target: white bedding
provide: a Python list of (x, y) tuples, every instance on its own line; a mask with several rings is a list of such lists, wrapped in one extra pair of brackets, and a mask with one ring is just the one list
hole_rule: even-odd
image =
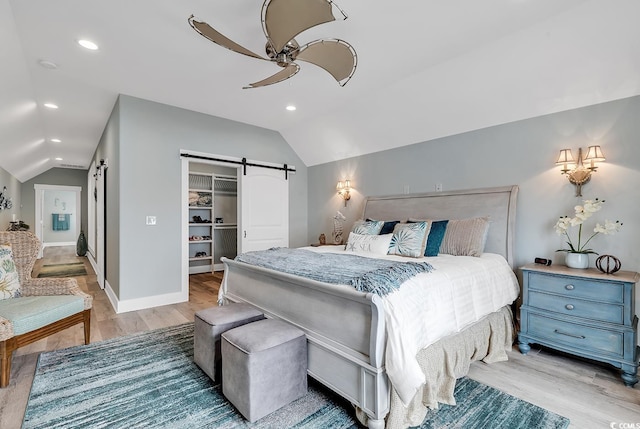
[[(514, 301), (519, 293), (519, 286), (513, 271), (501, 255), (486, 253), (479, 257), (441, 255), (437, 257), (412, 258), (390, 255), (374, 255), (364, 252), (345, 252), (366, 257), (382, 258), (397, 261), (427, 261), (435, 268), (432, 273), (422, 273), (405, 282), (399, 290), (383, 298), (387, 333), (385, 363), (387, 375), (403, 403), (408, 404), (425, 380), (416, 358), (418, 351), (451, 334), (458, 332), (487, 315)], [(345, 253), (342, 246), (326, 246), (307, 249), (319, 252)]]

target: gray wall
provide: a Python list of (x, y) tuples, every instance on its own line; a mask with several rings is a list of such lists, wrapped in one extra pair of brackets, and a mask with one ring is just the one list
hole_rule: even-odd
[[(553, 252), (564, 246), (564, 241), (554, 233), (553, 226), (559, 216), (566, 214), (572, 216), (574, 206), (582, 201), (574, 195), (575, 189), (554, 165), (560, 149), (571, 148), (576, 157), (578, 148), (599, 143), (607, 159), (583, 188), (583, 197), (606, 199), (605, 207), (593, 217), (594, 221), (619, 220), (624, 223), (621, 232), (613, 236), (597, 236), (592, 242), (594, 250), (602, 254), (611, 254), (620, 258), (624, 270), (640, 271), (640, 253), (637, 246), (640, 236), (640, 120), (640, 96), (502, 125), (336, 162), (309, 167), (309, 241), (314, 242), (322, 231), (330, 237), (333, 216), (338, 209), (347, 216), (346, 229), (361, 215), (363, 195), (402, 194), (407, 184), (412, 192), (433, 192), (436, 183), (441, 183), (446, 190), (513, 185), (519, 185), (515, 257), (517, 266), (531, 262), (536, 256), (554, 258), (556, 263), (562, 263), (565, 254)], [(349, 177), (355, 190), (346, 210), (335, 191), (336, 181)], [(595, 224), (591, 219), (587, 225), (592, 228)], [(592, 255), (591, 266), (595, 259)]]
[[(99, 165), (101, 160), (105, 160), (109, 166), (104, 173), (107, 179), (101, 178), (105, 181), (106, 203), (106, 217), (105, 221), (106, 231), (105, 239), (106, 245), (106, 268), (105, 277), (115, 294), (119, 297), (120, 235), (119, 227), (121, 218), (119, 193), (120, 183), (120, 167), (119, 163), (120, 145), (120, 98), (115, 104), (100, 140), (94, 156), (95, 164)], [(103, 249), (94, 249), (96, 253), (93, 257), (98, 258), (97, 253)]]
[[(114, 173), (119, 181), (117, 185), (108, 184), (108, 265), (112, 261), (111, 251), (118, 253), (118, 274), (107, 269), (107, 279), (120, 300), (132, 299), (179, 292), (181, 288), (181, 182), (181, 162), (179, 154), (181, 149), (293, 165), (299, 170), (290, 178), (290, 245), (299, 246), (307, 243), (307, 169), (279, 133), (261, 128), (127, 96), (121, 95), (107, 129), (117, 128), (117, 137), (103, 138), (97, 152), (97, 160), (111, 146), (116, 147), (118, 152), (109, 156), (109, 180)], [(146, 215), (157, 215), (157, 226), (145, 226)], [(119, 234), (119, 243), (111, 239), (112, 233)], [(119, 118), (119, 126), (115, 125), (115, 115)], [(117, 198), (117, 203), (111, 204), (111, 198)]]
[(21, 219), (21, 183), (13, 176), (8, 172), (0, 167), (0, 193), (5, 185), (7, 189), (5, 194), (5, 198), (10, 197), (13, 204), (12, 208), (0, 210), (0, 230), (6, 230), (12, 219), (12, 214), (15, 214), (17, 219)]
[(87, 231), (87, 170), (59, 168), (53, 168), (41, 174), (22, 184), (21, 196), (22, 206), (21, 214), (22, 220), (30, 226), (30, 231), (35, 233), (35, 192), (34, 185), (38, 184), (47, 185), (76, 186), (81, 187), (81, 230)]

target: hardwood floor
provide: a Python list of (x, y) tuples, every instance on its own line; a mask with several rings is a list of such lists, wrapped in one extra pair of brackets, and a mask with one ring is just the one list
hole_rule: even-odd
[[(216, 305), (218, 290), (222, 275), (200, 274), (190, 276), (190, 302), (119, 314), (115, 313), (104, 291), (99, 288), (93, 269), (87, 259), (75, 256), (75, 246), (69, 247), (50, 247), (44, 249), (44, 257), (36, 262), (33, 274), (35, 278), (43, 264), (83, 262), (88, 275), (74, 277), (82, 289), (94, 297), (91, 319), (91, 343), (112, 338), (193, 321), (195, 312)], [(39, 353), (83, 344), (83, 325), (78, 325), (17, 350), (13, 356), (11, 377), (9, 387), (0, 390), (0, 429), (17, 429), (21, 427)]]
[[(633, 389), (624, 386), (615, 370), (594, 363), (563, 355), (550, 350), (533, 348), (528, 355), (523, 357), (515, 347), (509, 354), (509, 361), (489, 365), (482, 363), (472, 364), (469, 376), (512, 395), (572, 419), (570, 428), (610, 428), (612, 423), (633, 423), (640, 427), (640, 385)], [(89, 275), (76, 277), (81, 288), (94, 296), (92, 314), (91, 341), (95, 342), (111, 338), (193, 321), (195, 311), (215, 305), (221, 274), (202, 274), (190, 276), (190, 302), (119, 314), (114, 312), (104, 292), (99, 289), (93, 270), (86, 258), (76, 257), (74, 247), (45, 248), (44, 258), (38, 261), (34, 270), (34, 277), (43, 264), (83, 261)], [(14, 355), (10, 386), (0, 390), (0, 429), (20, 428), (32, 382), (38, 356), (40, 352), (83, 344), (82, 326), (79, 325), (18, 350)]]

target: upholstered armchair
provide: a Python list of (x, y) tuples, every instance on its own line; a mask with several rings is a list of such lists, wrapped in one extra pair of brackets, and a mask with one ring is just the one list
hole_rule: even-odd
[(10, 244), (20, 285), (18, 296), (6, 299), (0, 299), (0, 350), (1, 364), (0, 387), (5, 387), (9, 384), (12, 354), (14, 350), (80, 323), (84, 323), (84, 343), (90, 344), (90, 314), (92, 303), (92, 296), (83, 292), (74, 278), (32, 278), (31, 273), (42, 245), (36, 236), (27, 231), (0, 231), (0, 245)]

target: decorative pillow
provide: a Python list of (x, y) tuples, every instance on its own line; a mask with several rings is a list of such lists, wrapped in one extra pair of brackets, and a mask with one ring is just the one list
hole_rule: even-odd
[(346, 245), (345, 251), (349, 251), (353, 252), (357, 251), (370, 252), (376, 254), (386, 255), (388, 253), (389, 247), (393, 234), (377, 235), (364, 235), (351, 232), (348, 238), (348, 241)]
[[(438, 256), (439, 250), (444, 237), (448, 222), (448, 220), (441, 220), (439, 221), (431, 221), (431, 228), (428, 236), (427, 243), (424, 256)], [(421, 221), (426, 221), (424, 220), (415, 219), (409, 218), (408, 223), (420, 222)]]
[(416, 223), (398, 224), (395, 226), (388, 253), (397, 255), (413, 257), (422, 257), (425, 252), (426, 243), (430, 228), (430, 222), (418, 222)]
[(383, 221), (357, 221), (354, 225), (351, 231), (357, 234), (366, 235), (378, 235), (383, 227), (384, 223)]
[(483, 217), (460, 220), (449, 220), (440, 249), (440, 253), (450, 254), (456, 256), (479, 256), (483, 253), (490, 221), (488, 217)]
[(19, 278), (13, 258), (12, 249), (10, 244), (2, 244), (0, 247), (0, 299), (7, 299), (20, 296), (20, 287)]
[[(394, 227), (401, 221), (383, 221), (384, 223), (382, 228), (379, 234), (381, 235), (385, 234), (389, 234), (393, 233)], [(369, 219), (365, 219), (368, 221), (373, 221), (375, 220)]]

